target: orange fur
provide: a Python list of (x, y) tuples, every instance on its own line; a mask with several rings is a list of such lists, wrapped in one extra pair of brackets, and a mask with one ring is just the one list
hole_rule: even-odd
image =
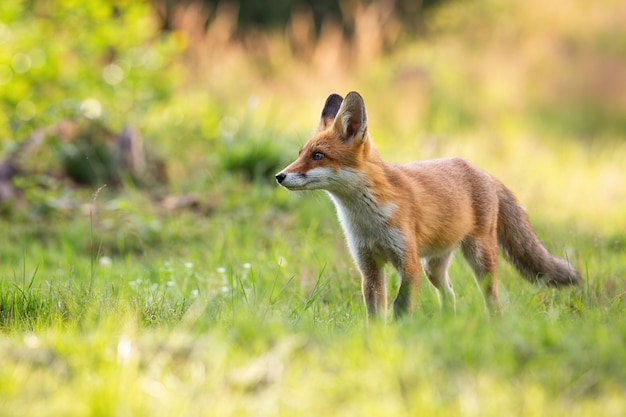
[(540, 280), (552, 286), (578, 284), (580, 274), (567, 262), (548, 253), (536, 236), (525, 215), (512, 193), (497, 180), (465, 160), (455, 158), (416, 162), (402, 165), (384, 163), (375, 151), (367, 129), (367, 117), (362, 97), (355, 92), (350, 92), (345, 100), (334, 94), (327, 99), (317, 131), (302, 148), (297, 159), (276, 176), (278, 183), (291, 190), (324, 189), (335, 205), (353, 257), (362, 275), (362, 292), (369, 316), (384, 316), (386, 309), (386, 290), (382, 268), (385, 263), (391, 263), (400, 275), (401, 284), (393, 305), (396, 317), (409, 312), (418, 287), (422, 269), (439, 294), (444, 307), (454, 308), (454, 293), (447, 272), (452, 251), (459, 247), (484, 292), (488, 306), (493, 310), (499, 310), (496, 277), (498, 246), (525, 277), (533, 282)]

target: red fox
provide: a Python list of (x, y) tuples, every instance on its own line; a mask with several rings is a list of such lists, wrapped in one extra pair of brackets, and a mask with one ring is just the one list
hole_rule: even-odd
[(362, 292), (368, 317), (384, 316), (386, 312), (386, 287), (382, 267), (390, 262), (400, 276), (400, 286), (393, 304), (394, 317), (399, 317), (411, 311), (422, 270), (436, 289), (442, 306), (454, 309), (455, 295), (447, 273), (452, 253), (459, 246), (479, 285), (483, 290), (487, 305), (494, 312), (500, 312), (496, 280), (497, 248), (501, 249), (505, 257), (530, 282), (540, 282), (552, 286), (579, 285), (581, 278), (579, 272), (568, 262), (549, 253), (538, 239), (529, 222), (525, 212), (509, 189), (496, 179), (463, 159), (453, 158), (414, 162), (402, 165), (384, 163), (376, 152), (368, 131), (366, 110), (362, 97), (356, 92), (350, 92), (345, 99), (336, 94), (329, 95), (323, 108), (317, 130), (301, 149), (297, 159), (275, 176), (278, 183), (289, 190), (325, 190), (334, 204), (352, 256), (362, 276)]

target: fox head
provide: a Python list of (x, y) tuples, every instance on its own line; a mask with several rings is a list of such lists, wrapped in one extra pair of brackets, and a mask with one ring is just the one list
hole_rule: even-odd
[(333, 192), (340, 192), (350, 181), (350, 177), (355, 175), (370, 155), (372, 148), (367, 128), (367, 115), (362, 97), (356, 92), (349, 92), (345, 99), (335, 93), (328, 97), (322, 110), (320, 122), (316, 131), (300, 150), (298, 158), (275, 176), (278, 183), (290, 190), (308, 190), (321, 189)]

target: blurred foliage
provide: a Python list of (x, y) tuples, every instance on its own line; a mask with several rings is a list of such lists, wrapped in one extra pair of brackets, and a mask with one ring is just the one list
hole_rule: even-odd
[[(332, 89), (354, 85), (381, 95), (401, 92), (421, 129), (435, 132), (471, 128), (485, 124), (498, 127), (520, 117), (532, 124), (566, 135), (589, 137), (605, 134), (621, 134), (626, 130), (625, 103), (620, 92), (626, 81), (623, 69), (626, 59), (623, 5), (616, 0), (582, 9), (572, 0), (550, 6), (535, 0), (532, 7), (495, 1), (368, 1), (312, 0), (264, 2), (259, 0), (225, 1), (155, 0), (151, 2), (88, 0), (79, 4), (71, 0), (1, 2), (0, 11), (0, 136), (6, 149), (36, 128), (75, 115), (104, 119), (115, 132), (126, 124), (164, 136), (178, 128), (205, 138), (217, 138), (220, 120), (253, 94), (284, 96), (298, 88), (302, 101), (328, 93)], [(189, 94), (198, 87), (207, 89), (204, 96)], [(320, 87), (329, 88), (320, 95)]]
[(611, 0), (585, 7), (576, 1), (509, 3), (493, 0), (451, 2), (431, 15), (429, 21), (430, 35), (445, 51), (446, 58), (461, 65), (456, 68), (438, 68), (437, 73), (451, 72), (460, 83), (456, 88), (455, 99), (470, 106), (478, 121), (494, 126), (500, 123), (510, 123), (514, 118), (551, 136), (589, 141), (602, 137), (623, 138), (626, 134), (626, 98), (621, 92), (626, 86), (626, 15), (626, 7), (623, 2)]
[[(18, 200), (2, 204), (8, 214), (12, 203), (17, 209), (27, 203), (27, 217), (51, 216), (55, 213), (68, 215), (81, 207), (77, 200), (83, 198), (76, 185), (86, 184), (94, 188), (86, 191), (88, 196), (104, 184), (111, 186), (130, 178), (128, 171), (119, 163), (130, 155), (120, 155), (116, 148), (124, 132), (145, 130), (147, 116), (167, 104), (180, 84), (178, 55), (186, 46), (180, 38), (162, 34), (152, 14), (151, 6), (146, 2), (92, 0), (81, 2), (60, 0), (56, 1), (14, 1), (0, 3), (0, 137), (5, 161), (16, 167), (17, 174), (12, 180)], [(36, 135), (44, 138), (33, 145), (28, 145)], [(149, 149), (148, 153), (153, 155), (159, 152)]]
[(91, 118), (103, 117), (118, 127), (126, 123), (137, 121), (151, 106), (170, 97), (178, 79), (172, 57), (185, 46), (174, 38), (162, 35), (152, 16), (149, 5), (144, 2), (91, 0), (77, 2), (69, 0), (50, 1), (13, 1), (0, 3), (0, 138), (21, 139), (36, 127), (49, 124), (64, 118), (82, 115)]
[(118, 173), (115, 168), (116, 166), (113, 153), (111, 152), (106, 139), (107, 133), (103, 126), (99, 125), (94, 125), (82, 132), (70, 143), (61, 143), (60, 149), (60, 153), (63, 165), (68, 176), (79, 183), (96, 185), (103, 184), (113, 184), (119, 181)]
[[(380, 0), (352, 1), (330, 0), (277, 0), (273, 1), (257, 0), (240, 0), (236, 2), (226, 0), (196, 0), (214, 16), (220, 5), (236, 3), (238, 11), (237, 16), (237, 26), (240, 33), (255, 29), (267, 30), (278, 29), (282, 30), (286, 28), (296, 13), (303, 10), (311, 11), (315, 24), (316, 32), (318, 36), (325, 21), (332, 20), (340, 23), (347, 34), (354, 32), (354, 23), (351, 18), (351, 10), (360, 4), (383, 3), (401, 21), (406, 30), (415, 33), (423, 26), (423, 11), (446, 0)], [(153, 0), (160, 11), (163, 28), (167, 30), (172, 29), (173, 18), (177, 5), (194, 2), (187, 0)]]
[(289, 162), (284, 157), (281, 145), (276, 143), (272, 137), (255, 137), (253, 136), (247, 139), (243, 137), (237, 138), (239, 139), (228, 144), (221, 160), (221, 165), (225, 171), (240, 174), (245, 180), (258, 182), (273, 183), (275, 174)]
[[(582, 6), (574, 0), (547, 3), (539, 0), (522, 3), (485, 0), (411, 2), (407, 0), (365, 1), (207, 1), (51, 0), (0, 2), (0, 159), (14, 153), (37, 129), (49, 129), (64, 121), (97, 125), (116, 134), (129, 127), (140, 133), (147, 153), (166, 156), (168, 188), (152, 195), (157, 201), (167, 195), (203, 194), (212, 187), (225, 194), (221, 187), (233, 179), (272, 183), (273, 174), (296, 155), (297, 149), (315, 124), (322, 102), (329, 93), (359, 90), (365, 98), (377, 147), (386, 158), (403, 160), (450, 155), (469, 157), (487, 167), (500, 155), (513, 155), (546, 139), (578, 139), (583, 146), (605, 139), (610, 145), (626, 137), (626, 96), (621, 93), (626, 85), (626, 11), (622, 1), (614, 0)], [(78, 183), (88, 183), (87, 197), (104, 183), (124, 182), (98, 144), (98, 132), (86, 130), (77, 144), (48, 136), (48, 146), (20, 160), (21, 176), (12, 182), (37, 216), (80, 206), (72, 202)], [(622, 174), (597, 162), (596, 177), (606, 179), (606, 201), (613, 203), (621, 198), (612, 182)], [(471, 136), (474, 148), (498, 149), (498, 154), (467, 153), (463, 140)], [(73, 179), (73, 183), (58, 179), (61, 165)], [(526, 147), (519, 142), (539, 136)], [(533, 171), (555, 176), (534, 166)], [(611, 166), (621, 166), (614, 158)]]

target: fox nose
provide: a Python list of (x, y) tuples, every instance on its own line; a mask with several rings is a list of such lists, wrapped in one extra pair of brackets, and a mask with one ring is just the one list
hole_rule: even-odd
[(286, 174), (281, 172), (281, 173), (276, 174), (275, 177), (278, 183), (281, 184), (286, 177), (287, 176)]

